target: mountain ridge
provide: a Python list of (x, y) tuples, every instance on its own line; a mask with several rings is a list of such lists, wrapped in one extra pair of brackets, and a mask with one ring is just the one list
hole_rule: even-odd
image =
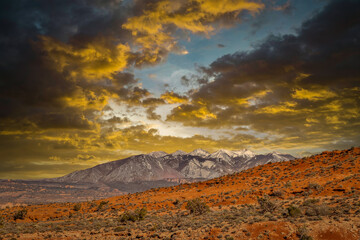
[[(196, 149), (189, 153), (179, 150), (171, 154), (161, 151), (153, 152), (146, 154), (135, 155), (127, 158), (113, 161), (95, 166), (91, 168), (76, 171), (61, 177), (46, 179), (46, 181), (73, 183), (88, 183), (95, 184), (99, 183), (113, 186), (117, 186), (120, 191), (123, 183), (149, 182), (154, 181), (169, 181), (173, 186), (175, 180), (185, 180), (190, 182), (209, 179), (240, 171), (270, 162), (286, 161), (295, 159), (296, 158), (288, 154), (271, 153), (267, 154), (256, 154), (251, 151), (246, 149), (233, 151), (221, 149), (211, 154), (203, 149)], [(134, 192), (138, 191), (135, 186)]]

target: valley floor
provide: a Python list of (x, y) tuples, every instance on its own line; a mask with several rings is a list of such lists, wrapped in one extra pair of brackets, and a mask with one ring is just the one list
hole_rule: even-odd
[(284, 200), (268, 199), (270, 206), (255, 204), (236, 205), (229, 207), (217, 207), (200, 215), (189, 214), (189, 211), (181, 210), (181, 202), (177, 203), (179, 210), (171, 211), (164, 209), (149, 212), (142, 220), (120, 222), (120, 216), (116, 210), (109, 210), (105, 208), (95, 213), (76, 213), (64, 218), (38, 222), (6, 223), (2, 227), (0, 239), (180, 239), (301, 239), (325, 239), (334, 240), (338, 239), (359, 240), (360, 220), (359, 200), (357, 196), (351, 197), (337, 197), (318, 199), (302, 199)]

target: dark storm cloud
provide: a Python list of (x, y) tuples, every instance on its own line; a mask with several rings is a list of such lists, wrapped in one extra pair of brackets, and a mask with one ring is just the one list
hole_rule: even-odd
[[(231, 1), (227, 4), (214, 2), (163, 1), (125, 1), (113, 0), (101, 1), (97, 0), (83, 1), (62, 0), (50, 1), (22, 1), (2, 1), (0, 6), (1, 16), (0, 56), (2, 60), (0, 64), (0, 86), (1, 106), (0, 117), (9, 119), (16, 118), (21, 119), (38, 116), (51, 112), (51, 119), (60, 115), (63, 108), (75, 110), (72, 116), (81, 116), (78, 112), (85, 112), (85, 117), (92, 121), (91, 111), (97, 110), (105, 104), (108, 98), (116, 98), (121, 101), (128, 101), (132, 104), (140, 104), (143, 97), (150, 96), (148, 91), (135, 86), (136, 81), (131, 74), (120, 73), (131, 65), (154, 64), (165, 59), (170, 51), (186, 55), (186, 50), (178, 46), (175, 34), (177, 29), (188, 30), (194, 33), (208, 34), (214, 30), (212, 25), (227, 14), (232, 15), (234, 22), (238, 12), (245, 11), (255, 13), (262, 9), (263, 5), (255, 2)], [(164, 14), (161, 18), (154, 17), (158, 13)], [(204, 17), (200, 19), (196, 13), (201, 13)], [(150, 26), (147, 19), (150, 19), (154, 26)], [(80, 118), (74, 126), (79, 126)], [(138, 50), (130, 49), (136, 45)], [(154, 29), (157, 33), (152, 36)]]
[[(51, 63), (44, 57), (45, 53), (38, 48), (39, 36), (44, 35), (65, 42), (91, 42), (101, 31), (102, 35), (124, 34), (126, 38), (126, 33), (119, 28), (125, 20), (118, 1), (66, 1), (1, 1), (1, 17), (0, 56), (2, 60), (0, 66), (0, 89), (1, 107), (0, 118), (33, 118), (37, 116), (43, 118), (50, 114), (50, 121), (55, 123), (57, 117), (63, 120), (64, 116), (59, 117), (64, 108), (67, 108), (67, 103), (64, 98), (72, 99), (82, 89), (86, 88), (80, 80), (70, 81), (65, 74), (54, 69)], [(73, 108), (72, 116), (80, 116), (77, 109)], [(74, 125), (82, 127), (79, 122)], [(79, 117), (77, 121), (82, 121)]]
[(238, 52), (226, 55), (216, 60), (208, 67), (201, 68), (199, 79), (206, 78), (210, 81), (191, 94), (191, 103), (184, 104), (173, 110), (167, 119), (182, 122), (188, 125), (217, 127), (222, 126), (237, 126), (248, 125), (254, 130), (286, 136), (276, 144), (284, 143), (308, 144), (315, 138), (314, 134), (323, 139), (322, 143), (330, 147), (334, 135), (348, 140), (350, 144), (354, 144), (359, 134), (360, 90), (360, 17), (358, 13), (360, 9), (360, 2), (351, 0), (343, 1), (332, 1), (320, 12), (302, 24), (296, 35), (273, 35), (256, 45), (252, 51), (246, 52)]

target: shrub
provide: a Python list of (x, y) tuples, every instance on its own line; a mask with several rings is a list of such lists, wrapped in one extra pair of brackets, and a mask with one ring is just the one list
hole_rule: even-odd
[(308, 187), (309, 191), (310, 189), (314, 189), (314, 190), (318, 191), (322, 190), (322, 186), (316, 183), (309, 183)]
[(302, 215), (301, 210), (297, 207), (292, 205), (287, 208), (288, 211), (288, 215), (292, 217), (297, 217)]
[(309, 208), (305, 211), (305, 214), (308, 216), (326, 216), (331, 214), (329, 207), (325, 205), (316, 205)]
[(114, 232), (121, 232), (125, 230), (125, 228), (123, 227), (116, 227), (114, 230)]
[(136, 221), (143, 220), (147, 213), (147, 212), (146, 208), (142, 208), (140, 209), (136, 209), (135, 211), (131, 212), (132, 211), (127, 211), (121, 215), (120, 219), (120, 222), (125, 222), (130, 221), (134, 222)]
[(304, 201), (303, 204), (305, 206), (310, 206), (319, 202), (321, 200), (317, 199), (308, 199)]
[(103, 207), (108, 204), (109, 201), (101, 201), (98, 206), (97, 209), (97, 211), (99, 211), (103, 210)]
[(258, 196), (257, 200), (259, 204), (262, 211), (263, 212), (269, 212), (271, 213), (275, 211), (278, 206), (275, 202), (271, 201), (268, 196), (264, 196), (266, 197), (264, 197), (259, 198)]
[(19, 210), (16, 212), (15, 213), (13, 216), (13, 218), (14, 220), (21, 219), (21, 220), (24, 219), (27, 214), (27, 210), (26, 209), (22, 209), (20, 210)]
[(77, 211), (81, 210), (81, 203), (78, 203), (74, 205), (73, 210), (75, 211)]
[(284, 194), (285, 193), (281, 190), (274, 190), (271, 195), (271, 196), (278, 197), (282, 197)]
[(188, 202), (185, 208), (190, 211), (190, 214), (200, 215), (205, 213), (209, 211), (209, 206), (207, 206), (207, 204), (198, 198), (195, 199), (186, 201)]
[(308, 235), (308, 230), (305, 226), (301, 226), (303, 227), (298, 228), (297, 234), (300, 240), (313, 240), (313, 238), (312, 237)]

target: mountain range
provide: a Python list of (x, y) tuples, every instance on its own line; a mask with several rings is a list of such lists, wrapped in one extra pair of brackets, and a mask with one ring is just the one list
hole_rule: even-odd
[(274, 152), (266, 154), (256, 154), (248, 149), (233, 151), (221, 149), (211, 154), (203, 149), (197, 149), (189, 153), (179, 150), (170, 154), (162, 151), (152, 152), (148, 154), (135, 155), (125, 159), (104, 163), (88, 169), (76, 171), (59, 178), (46, 179), (46, 181), (68, 183), (104, 184), (126, 192), (133, 192), (142, 191), (153, 187), (170, 186), (186, 182), (192, 182), (210, 179), (229, 174), (272, 162), (278, 162), (292, 160), (296, 158), (290, 155)]
[(76, 171), (62, 177), (33, 180), (20, 180), (0, 179), (0, 205), (28, 203), (27, 204), (58, 202), (77, 202), (105, 198), (122, 195), (128, 193), (141, 192), (153, 188), (175, 186), (184, 183), (189, 183), (202, 181), (242, 171), (262, 164), (286, 161), (294, 159), (291, 155), (274, 152), (266, 154), (258, 154), (246, 149), (237, 151), (221, 150), (211, 153), (201, 149), (197, 149), (189, 153), (179, 150), (170, 154), (161, 151), (132, 156), (124, 159), (109, 162), (92, 167), (87, 169)]

